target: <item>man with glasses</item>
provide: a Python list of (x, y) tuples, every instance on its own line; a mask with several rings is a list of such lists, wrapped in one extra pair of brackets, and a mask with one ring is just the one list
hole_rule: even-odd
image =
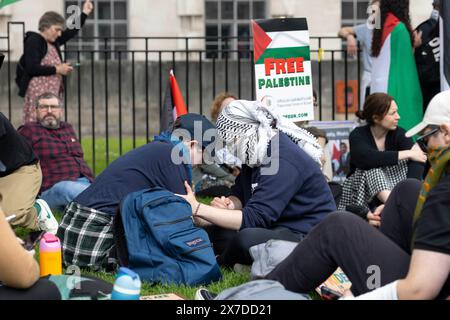
[(19, 133), (29, 142), (40, 161), (43, 177), (42, 185), (40, 189), (40, 197), (46, 201), (50, 207), (62, 211), (65, 207), (70, 202), (90, 185), (93, 180), (93, 174), (83, 157), (83, 151), (80, 143), (75, 134), (73, 127), (67, 122), (61, 121), (62, 115), (62, 109), (60, 105), (60, 99), (52, 93), (44, 93), (38, 97), (36, 104), (36, 116), (37, 122), (28, 123), (18, 129)]

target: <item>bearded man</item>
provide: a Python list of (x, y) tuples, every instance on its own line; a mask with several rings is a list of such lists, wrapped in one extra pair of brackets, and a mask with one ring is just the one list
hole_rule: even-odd
[(46, 201), (51, 208), (61, 210), (90, 185), (93, 180), (93, 174), (83, 157), (83, 151), (79, 141), (76, 137), (73, 127), (68, 123), (61, 120), (63, 113), (59, 97), (51, 93), (44, 93), (37, 98), (36, 103), (36, 116), (37, 122), (26, 124), (18, 129), (19, 133), (29, 142), (40, 161), (43, 176), (42, 185), (40, 191), (40, 197)]

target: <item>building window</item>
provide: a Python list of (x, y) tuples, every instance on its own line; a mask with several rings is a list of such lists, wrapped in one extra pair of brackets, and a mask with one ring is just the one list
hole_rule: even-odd
[(207, 58), (231, 58), (235, 57), (246, 58), (250, 57), (251, 42), (250, 19), (263, 19), (267, 17), (266, 10), (266, 0), (205, 0), (205, 30), (207, 39), (206, 42)]
[(367, 12), (370, 1), (366, 0), (342, 0), (342, 26), (353, 26), (367, 22), (368, 14)]
[[(118, 50), (128, 50), (128, 42), (126, 38), (128, 35), (128, 12), (127, 1), (121, 0), (99, 0), (95, 2), (93, 11), (87, 20), (79, 35), (83, 39), (74, 39), (68, 42), (66, 47), (67, 51), (86, 50), (89, 52), (82, 52), (81, 56), (88, 59), (92, 57), (92, 51), (101, 50), (113, 51), (105, 54), (104, 52), (94, 52), (94, 59), (105, 59), (106, 55), (110, 59), (118, 59)], [(65, 0), (66, 16), (68, 7), (74, 5), (82, 8), (83, 0), (73, 0), (69, 1)], [(74, 52), (67, 52), (67, 59), (76, 59), (78, 53)], [(123, 53), (121, 58), (125, 58), (127, 54)]]

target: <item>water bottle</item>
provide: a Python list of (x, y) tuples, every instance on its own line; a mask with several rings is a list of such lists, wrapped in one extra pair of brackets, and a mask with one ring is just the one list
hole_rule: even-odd
[(121, 267), (116, 277), (111, 297), (111, 300), (140, 300), (141, 281), (138, 274), (131, 270), (127, 268)]
[(53, 275), (62, 275), (62, 261), (61, 244), (59, 238), (54, 235), (50, 233), (45, 233), (40, 242), (40, 276)]

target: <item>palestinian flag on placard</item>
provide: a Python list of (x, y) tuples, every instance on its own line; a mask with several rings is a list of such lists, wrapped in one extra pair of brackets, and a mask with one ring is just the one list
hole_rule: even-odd
[(442, 0), (441, 4), (440, 35), (440, 53), (441, 57), (440, 61), (441, 77), (441, 91), (450, 90), (450, 27), (450, 0)]
[(381, 51), (378, 57), (373, 58), (371, 93), (382, 92), (389, 94), (394, 98), (398, 106), (400, 117), (399, 126), (407, 131), (418, 123), (422, 121), (423, 107), (421, 90), (411, 42), (409, 33), (404, 23), (400, 22), (393, 14), (388, 13), (383, 30)]
[(174, 75), (173, 70), (170, 71), (169, 82), (166, 91), (166, 93), (160, 116), (160, 132), (166, 131), (171, 128), (175, 119), (180, 116), (188, 113), (181, 91)]
[(14, 3), (19, 1), (21, 0), (0, 0), (0, 9), (6, 6)]
[(254, 47), (254, 56), (255, 64), (263, 64), (266, 57), (278, 59), (277, 58), (304, 57), (304, 61), (310, 61), (309, 32), (306, 18), (291, 18), (289, 19), (279, 19), (253, 20), (252, 23)]

